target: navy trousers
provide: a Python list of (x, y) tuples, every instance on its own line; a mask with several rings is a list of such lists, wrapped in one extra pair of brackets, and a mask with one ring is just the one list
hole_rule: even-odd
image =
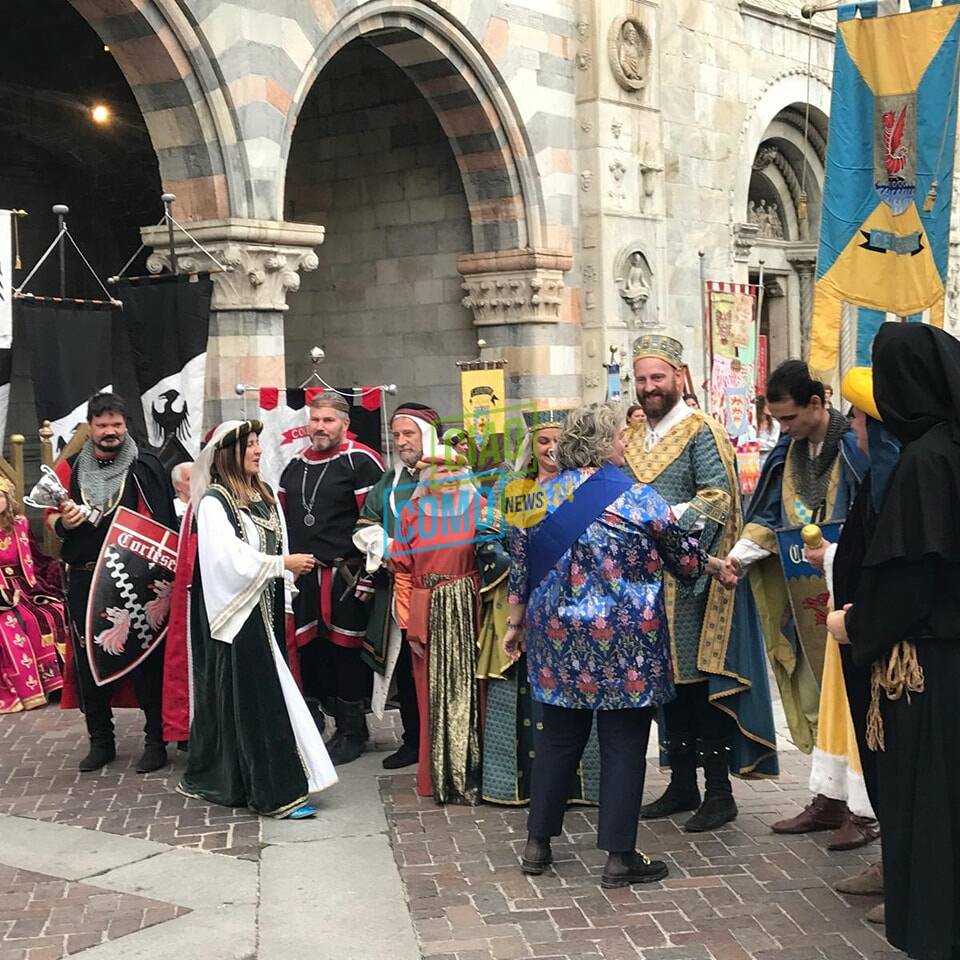
[(597, 847), (612, 852), (634, 851), (644, 782), (647, 744), (654, 708), (593, 711), (543, 704), (542, 728), (535, 732), (528, 834), (539, 839), (560, 836), (570, 787), (596, 716), (600, 756), (600, 796)]

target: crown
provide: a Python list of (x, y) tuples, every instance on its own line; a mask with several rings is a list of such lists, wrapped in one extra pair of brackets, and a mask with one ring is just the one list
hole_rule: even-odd
[(555, 410), (540, 410), (524, 411), (523, 416), (527, 430), (532, 433), (547, 427), (563, 426), (569, 411), (565, 408)]
[(663, 360), (675, 368), (683, 367), (683, 344), (674, 338), (660, 334), (646, 334), (641, 336), (634, 342), (632, 354), (634, 360), (642, 358), (651, 357)]

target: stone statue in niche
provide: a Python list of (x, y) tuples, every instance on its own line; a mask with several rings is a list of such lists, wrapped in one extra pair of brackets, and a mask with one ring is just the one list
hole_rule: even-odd
[(785, 237), (783, 223), (777, 206), (772, 202), (768, 205), (763, 198), (758, 201), (750, 200), (748, 206), (748, 222), (758, 227), (758, 238), (765, 239), (783, 240)]
[(652, 292), (651, 284), (652, 272), (641, 249), (632, 248), (621, 260), (621, 265), (616, 279), (619, 295), (630, 307), (635, 323), (641, 327), (657, 327), (656, 318), (648, 319), (647, 305)]
[(618, 18), (612, 23), (608, 36), (608, 52), (611, 68), (618, 83), (626, 90), (637, 91), (645, 88), (649, 75), (651, 44), (648, 34), (640, 21), (633, 18)]

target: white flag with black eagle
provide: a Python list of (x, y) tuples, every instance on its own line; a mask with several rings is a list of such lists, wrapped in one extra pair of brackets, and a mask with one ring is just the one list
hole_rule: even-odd
[(212, 281), (207, 275), (166, 275), (119, 282), (116, 295), (124, 304), (123, 314), (129, 336), (149, 444), (166, 450), (181, 445), (192, 458), (198, 454), (203, 433), (203, 401)]

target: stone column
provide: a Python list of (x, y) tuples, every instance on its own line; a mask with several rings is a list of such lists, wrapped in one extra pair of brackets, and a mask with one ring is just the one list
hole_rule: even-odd
[(507, 360), (506, 375), (509, 399), (513, 401), (537, 401), (544, 404), (573, 406), (580, 402), (581, 392), (578, 350), (579, 326), (570, 320), (564, 286), (564, 274), (572, 265), (572, 256), (566, 253), (513, 250), (464, 255), (458, 258), (457, 265), (463, 277), (464, 305), (472, 310), (478, 337), (487, 342), (482, 358)]
[(802, 355), (805, 359), (809, 353), (812, 325), (816, 259), (816, 245), (804, 244), (789, 252), (787, 258), (796, 271), (799, 279), (800, 301), (801, 349)]
[[(300, 271), (312, 271), (319, 265), (315, 248), (324, 241), (324, 226), (237, 219), (193, 222), (186, 225), (193, 237), (228, 269), (220, 272), (210, 258), (179, 231), (174, 238), (180, 273), (211, 271), (213, 289), (207, 359), (204, 419), (205, 428), (230, 418), (241, 417), (256, 404), (255, 396), (244, 401), (236, 392), (236, 384), (285, 387), (284, 328), (287, 294), (300, 288)], [(141, 231), (144, 243), (154, 249), (146, 264), (152, 274), (171, 268), (166, 227), (149, 227)]]

